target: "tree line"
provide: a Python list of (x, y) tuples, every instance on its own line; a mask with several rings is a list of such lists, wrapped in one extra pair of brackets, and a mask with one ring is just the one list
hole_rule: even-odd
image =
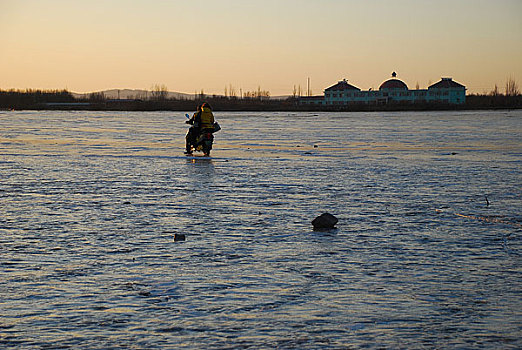
[(32, 89), (20, 90), (0, 90), (0, 109), (14, 110), (27, 109), (31, 110), (46, 109), (75, 109), (98, 110), (135, 110), (139, 111), (160, 110), (194, 110), (197, 105), (206, 102), (210, 103), (216, 110), (285, 110), (295, 108), (299, 101), (295, 98), (271, 99), (269, 91), (260, 89), (253, 91), (246, 91), (239, 97), (233, 94), (228, 96), (205, 94), (203, 90), (192, 98), (169, 97), (167, 87), (163, 85), (156, 85), (144, 96), (138, 96), (123, 99), (106, 97), (104, 93), (93, 93), (80, 97), (76, 97), (70, 92), (66, 90), (36, 90)]
[(40, 105), (50, 103), (70, 103), (76, 101), (73, 95), (68, 90), (39, 90), (35, 89), (17, 90), (12, 89), (10, 90), (0, 90), (0, 108), (7, 109), (33, 109)]
[(74, 109), (97, 110), (121, 110), (138, 111), (171, 110), (181, 111), (194, 110), (197, 105), (203, 102), (209, 102), (215, 110), (242, 111), (334, 111), (409, 110), (471, 109), (522, 108), (522, 96), (517, 83), (513, 78), (509, 78), (506, 83), (504, 92), (501, 92), (497, 85), (488, 93), (466, 95), (466, 104), (458, 105), (443, 105), (439, 103), (408, 104), (404, 103), (396, 103), (379, 106), (374, 105), (320, 106), (303, 105), (299, 103), (301, 89), (295, 87), (292, 96), (276, 99), (270, 97), (270, 92), (259, 87), (253, 91), (244, 91), (236, 89), (231, 85), (225, 87), (225, 95), (206, 95), (203, 90), (196, 92), (193, 98), (169, 97), (168, 90), (165, 85), (155, 85), (147, 96), (137, 96), (132, 99), (119, 99), (109, 98), (102, 93), (92, 93), (84, 97), (76, 97), (70, 92), (66, 90), (39, 90), (35, 89), (17, 90), (0, 90), (0, 109), (28, 109), (32, 110), (43, 109)]

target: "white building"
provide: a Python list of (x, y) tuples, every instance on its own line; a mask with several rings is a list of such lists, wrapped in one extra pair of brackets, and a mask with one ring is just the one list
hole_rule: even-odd
[(324, 90), (324, 96), (304, 97), (300, 98), (300, 104), (307, 105), (342, 106), (370, 104), (377, 105), (382, 105), (390, 103), (432, 103), (455, 104), (463, 104), (465, 100), (466, 87), (452, 80), (452, 78), (443, 78), (438, 82), (428, 87), (428, 89), (420, 89), (410, 90), (405, 83), (396, 78), (396, 74), (394, 71), (392, 78), (382, 83), (378, 90), (371, 90), (364, 91), (350, 84), (345, 80), (340, 81), (336, 84)]

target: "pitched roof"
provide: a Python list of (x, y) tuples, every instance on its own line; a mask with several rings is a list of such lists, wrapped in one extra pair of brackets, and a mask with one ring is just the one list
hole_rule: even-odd
[(358, 88), (348, 83), (347, 80), (344, 80), (340, 81), (336, 84), (324, 90), (327, 91), (338, 91), (351, 90), (355, 90), (360, 91), (360, 88)]
[(451, 79), (453, 78), (442, 78), (441, 81), (438, 82), (428, 87), (428, 89), (436, 88), (440, 89), (451, 88), (465, 88), (465, 86), (456, 82)]

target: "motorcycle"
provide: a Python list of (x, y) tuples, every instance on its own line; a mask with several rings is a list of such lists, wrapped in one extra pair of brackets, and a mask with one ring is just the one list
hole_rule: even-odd
[[(214, 137), (212, 134), (222, 129), (221, 128), (217, 121), (213, 123), (213, 129), (205, 129), (200, 132), (196, 137), (194, 137), (190, 143), (191, 150), (203, 152), (204, 156), (210, 156), (210, 152), (212, 149)], [(189, 119), (186, 123), (190, 124), (189, 121), (191, 117), (187, 114), (184, 115)]]

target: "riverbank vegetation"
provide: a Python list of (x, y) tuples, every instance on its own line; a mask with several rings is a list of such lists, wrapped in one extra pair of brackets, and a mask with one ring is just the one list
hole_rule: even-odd
[(0, 90), (0, 109), (7, 110), (102, 110), (147, 111), (167, 110), (178, 111), (187, 111), (194, 110), (197, 105), (203, 101), (209, 102), (216, 111), (388, 111), (411, 110), (455, 110), (478, 109), (517, 109), (522, 108), (522, 96), (515, 80), (510, 78), (506, 83), (504, 93), (496, 85), (491, 92), (482, 94), (471, 94), (466, 96), (466, 103), (459, 105), (454, 105), (435, 103), (389, 103), (385, 105), (371, 105), (365, 104), (342, 106), (301, 105), (299, 101), (300, 97), (295, 93), (290, 96), (276, 98), (270, 97), (270, 92), (259, 88), (255, 91), (241, 91), (238, 97), (237, 90), (230, 86), (225, 89), (225, 95), (206, 95), (203, 91), (187, 97), (171, 97), (164, 85), (155, 87), (149, 93), (138, 96), (123, 98), (113, 98), (106, 96), (102, 93), (94, 93), (82, 95), (76, 95), (66, 90), (37, 90), (33, 89), (21, 90)]

